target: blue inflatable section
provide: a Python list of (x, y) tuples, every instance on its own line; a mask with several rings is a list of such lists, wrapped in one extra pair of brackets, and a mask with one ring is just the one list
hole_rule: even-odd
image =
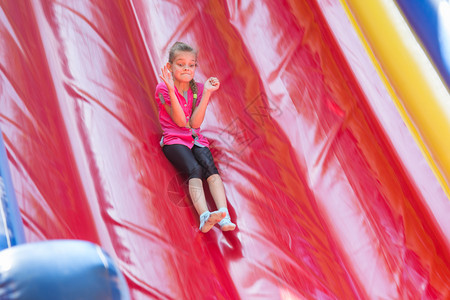
[(50, 300), (54, 299), (75, 300), (130, 300), (129, 290), (123, 276), (109, 255), (98, 246), (89, 242), (74, 240), (57, 240), (25, 244), (0, 251), (0, 300)]
[(24, 229), (11, 178), (6, 151), (0, 130), (0, 278), (0, 300), (81, 300), (129, 300), (130, 296), (127, 284), (122, 274), (110, 256), (98, 246), (89, 242), (74, 240), (58, 240), (35, 243), (25, 244)]
[(450, 2), (447, 0), (397, 0), (398, 5), (402, 10), (410, 25), (414, 30), (429, 54), (434, 63), (448, 87), (450, 87)]
[(16, 199), (10, 174), (9, 166), (1, 131), (0, 132), (0, 250), (24, 243), (25, 241), (23, 225)]

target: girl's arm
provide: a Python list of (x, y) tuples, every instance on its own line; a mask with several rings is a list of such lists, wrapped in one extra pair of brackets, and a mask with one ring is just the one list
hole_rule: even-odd
[(206, 110), (211, 94), (215, 91), (219, 89), (220, 83), (218, 79), (214, 77), (211, 77), (205, 82), (201, 100), (198, 106), (194, 108), (189, 122), (190, 127), (195, 128), (199, 128), (204, 120)]
[(182, 108), (175, 94), (174, 82), (170, 72), (165, 65), (164, 68), (161, 69), (162, 73), (160, 77), (166, 85), (168, 89), (168, 93), (170, 100), (170, 104), (164, 103), (163, 105), (170, 116), (175, 123), (176, 124), (181, 127), (185, 127), (187, 124), (186, 117)]

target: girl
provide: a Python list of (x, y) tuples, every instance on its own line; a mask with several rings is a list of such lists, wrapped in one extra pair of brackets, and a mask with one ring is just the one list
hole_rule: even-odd
[[(208, 141), (201, 133), (200, 129), (211, 94), (220, 88), (220, 81), (215, 77), (211, 77), (203, 84), (194, 82), (194, 77), (197, 64), (197, 51), (187, 44), (180, 42), (176, 42), (169, 51), (169, 61), (161, 70), (160, 78), (164, 81), (157, 85), (155, 95), (159, 105), (159, 117), (163, 135), (161, 142), (163, 152), (167, 158), (179, 171), (188, 176), (189, 193), (194, 206), (200, 217), (200, 224), (199, 229), (206, 234), (217, 222), (223, 231), (235, 230), (236, 225), (231, 220), (227, 208), (226, 198), (223, 183), (213, 160)], [(208, 211), (202, 181), (204, 177), (207, 181), (213, 198), (218, 210), (213, 212)]]

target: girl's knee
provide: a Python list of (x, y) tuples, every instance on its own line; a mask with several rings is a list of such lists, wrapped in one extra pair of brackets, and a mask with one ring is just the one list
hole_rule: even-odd
[(207, 182), (210, 186), (211, 184), (218, 185), (216, 184), (223, 185), (222, 180), (219, 174), (212, 174), (208, 177), (207, 178)]
[(207, 181), (210, 182), (208, 181), (212, 181), (216, 180), (221, 179), (219, 174), (217, 173), (213, 173), (215, 174), (212, 174), (207, 177)]

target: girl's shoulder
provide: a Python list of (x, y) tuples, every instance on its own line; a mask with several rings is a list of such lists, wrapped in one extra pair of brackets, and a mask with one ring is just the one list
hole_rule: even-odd
[(165, 83), (163, 82), (159, 82), (161, 83), (158, 83), (155, 89), (156, 92), (167, 91), (168, 89)]

